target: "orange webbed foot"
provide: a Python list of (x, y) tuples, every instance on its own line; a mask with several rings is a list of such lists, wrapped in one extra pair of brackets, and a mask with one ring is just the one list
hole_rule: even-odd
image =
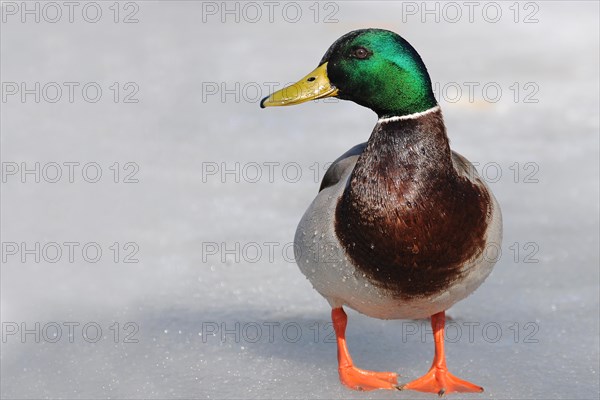
[(461, 379), (453, 375), (443, 368), (433, 367), (425, 375), (417, 379), (399, 387), (400, 390), (412, 390), (424, 392), (437, 393), (440, 397), (447, 393), (458, 392), (473, 392), (480, 393), (484, 391), (483, 388), (467, 381)]
[(337, 341), (338, 353), (338, 370), (341, 383), (351, 389), (356, 390), (367, 391), (381, 389), (393, 390), (398, 388), (397, 378), (397, 374), (392, 372), (379, 372), (364, 370), (355, 367), (350, 356), (346, 343), (345, 333), (347, 322), (347, 316), (341, 307), (332, 309), (332, 319)]
[(398, 388), (397, 374), (392, 372), (380, 372), (363, 370), (353, 366), (348, 366), (338, 368), (340, 381), (350, 389), (362, 391), (368, 391), (382, 389), (392, 390)]

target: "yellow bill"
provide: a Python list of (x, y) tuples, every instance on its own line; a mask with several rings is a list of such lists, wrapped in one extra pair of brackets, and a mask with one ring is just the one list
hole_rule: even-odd
[(327, 75), (327, 61), (296, 83), (280, 90), (263, 99), (260, 104), (261, 108), (276, 106), (285, 106), (298, 104), (313, 100), (329, 97), (333, 97), (337, 95), (338, 89), (332, 86)]

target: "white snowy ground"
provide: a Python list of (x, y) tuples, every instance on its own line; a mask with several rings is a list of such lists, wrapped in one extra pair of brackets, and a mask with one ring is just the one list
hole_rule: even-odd
[[(467, 7), (460, 3), (462, 19), (455, 23), (403, 13), (402, 3), (337, 2), (319, 5), (318, 23), (314, 23), (314, 3), (296, 3), (303, 13), (298, 23), (287, 22), (295, 12), (287, 3), (278, 3), (270, 23), (267, 6), (259, 1), (262, 21), (251, 23), (255, 11), (247, 8), (237, 24), (232, 14), (221, 24), (220, 2), (203, 5), (219, 14), (202, 16), (201, 2), (137, 2), (139, 24), (113, 23), (112, 2), (100, 3), (102, 18), (96, 25), (81, 19), (82, 2), (69, 23), (66, 5), (61, 23), (21, 22), (4, 1), (2, 32), (2, 82), (61, 84), (64, 96), (54, 104), (51, 84), (38, 103), (28, 94), (24, 103), (5, 86), (2, 112), (2, 212), (1, 317), (2, 321), (1, 398), (240, 398), (435, 398), (415, 392), (350, 392), (338, 383), (328, 306), (302, 276), (288, 254), (297, 222), (317, 191), (325, 165), (351, 146), (367, 139), (376, 119), (370, 111), (348, 102), (259, 110), (257, 86), (267, 95), (269, 82), (289, 83), (313, 69), (329, 45), (348, 30), (379, 26), (399, 32), (419, 50), (435, 83), (447, 88), (446, 100), (456, 97), (454, 81), (464, 93), (456, 103), (441, 100), (453, 148), (479, 164), (503, 208), (505, 233), (502, 256), (489, 280), (473, 295), (449, 311), (453, 321), (447, 348), (450, 371), (484, 386), (485, 394), (450, 397), (516, 399), (597, 398), (599, 394), (598, 265), (598, 181), (599, 35), (597, 2), (520, 2), (517, 24), (512, 2), (498, 3), (503, 15), (498, 23), (485, 22), (480, 2), (469, 24)], [(434, 348), (420, 321), (378, 321), (349, 311), (348, 342), (356, 363), (363, 368), (397, 371), (403, 383), (427, 371)], [(113, 102), (110, 86), (119, 81), (121, 96), (132, 91), (127, 82), (138, 84), (137, 103)], [(82, 99), (81, 88), (86, 82), (98, 82), (104, 94), (95, 104)], [(81, 165), (96, 161), (104, 172), (98, 184), (82, 179)], [(70, 184), (66, 165), (59, 183), (46, 182), (54, 177), (53, 163), (80, 162)], [(37, 184), (32, 175), (9, 175), (15, 164), (33, 168), (36, 161), (46, 173)], [(99, 263), (83, 260), (81, 247), (92, 241), (103, 250)], [(225, 83), (230, 90), (237, 83), (247, 91), (221, 98), (206, 91)], [(503, 89), (498, 103), (484, 99), (481, 88), (489, 82)], [(232, 168), (240, 164), (239, 184), (234, 174), (202, 176), (214, 166)], [(13, 246), (33, 248), (37, 242), (46, 249), (39, 263)], [(138, 183), (123, 183), (126, 162), (136, 162)], [(123, 263), (126, 242), (136, 243), (138, 263)], [(71, 104), (64, 82), (79, 82)], [(52, 242), (60, 243), (64, 254), (54, 264), (47, 260), (56, 256)], [(79, 244), (70, 263), (64, 241)], [(32, 333), (21, 336), (21, 328), (34, 329), (39, 322), (39, 344)], [(469, 101), (466, 82), (476, 82), (473, 101)], [(119, 19), (136, 9), (121, 3)], [(119, 183), (114, 183), (113, 163), (120, 162)], [(121, 249), (116, 263), (110, 246), (116, 241)], [(333, 12), (337, 23), (322, 23), (325, 16)], [(79, 323), (69, 338), (67, 322)], [(97, 325), (103, 337), (91, 344)], [(522, 23), (531, 13), (538, 23)], [(260, 164), (262, 176), (253, 184), (257, 169)], [(302, 177), (294, 183), (297, 164)], [(57, 323), (63, 336), (54, 337)]]

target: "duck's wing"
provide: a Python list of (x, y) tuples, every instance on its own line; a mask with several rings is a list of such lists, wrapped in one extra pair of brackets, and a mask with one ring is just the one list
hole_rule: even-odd
[(452, 160), (454, 167), (460, 177), (461, 176), (466, 177), (470, 181), (474, 183), (483, 183), (476, 169), (470, 161), (460, 154), (452, 150)]
[(341, 156), (335, 160), (327, 170), (324, 176), (320, 186), (319, 192), (338, 183), (347, 170), (354, 168), (359, 155), (363, 152), (367, 144), (366, 141), (353, 147), (347, 151)]

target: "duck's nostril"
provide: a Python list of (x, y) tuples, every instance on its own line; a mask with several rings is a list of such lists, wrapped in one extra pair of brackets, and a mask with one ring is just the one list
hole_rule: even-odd
[(310, 77), (306, 80), (309, 82), (315, 81), (316, 78), (314, 77)]

